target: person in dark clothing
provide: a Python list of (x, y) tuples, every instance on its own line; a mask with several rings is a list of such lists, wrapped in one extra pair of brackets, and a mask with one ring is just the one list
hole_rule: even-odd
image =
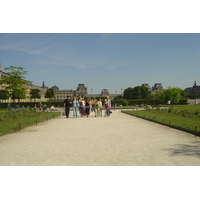
[(86, 106), (86, 115), (88, 118), (90, 114), (91, 104), (91, 99), (89, 98), (87, 98), (85, 106)]
[(70, 98), (68, 95), (66, 100), (65, 98), (64, 104), (66, 116), (66, 118), (69, 118), (70, 107), (72, 103), (70, 100)]

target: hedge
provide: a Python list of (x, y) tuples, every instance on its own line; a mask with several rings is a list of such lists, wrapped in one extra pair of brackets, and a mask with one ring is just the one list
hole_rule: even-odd
[[(140, 99), (128, 100), (124, 99), (122, 100), (114, 100), (113, 99), (112, 104), (117, 104), (118, 106), (120, 105), (127, 106), (131, 106), (143, 104), (150, 105), (164, 105), (168, 103), (164, 102), (163, 102), (159, 100), (151, 99)], [(184, 98), (186, 99), (181, 99), (178, 104), (179, 105), (187, 105), (187, 100), (189, 99)]]
[[(10, 103), (12, 107), (13, 108), (17, 108), (19, 105), (19, 107), (23, 107), (24, 106), (25, 108), (30, 107), (30, 108), (34, 108), (35, 103), (33, 102), (16, 102), (14, 103)], [(49, 101), (47, 102), (40, 102), (44, 105), (45, 104), (48, 106), (46, 107), (51, 107), (53, 105), (56, 107), (62, 107), (64, 106), (64, 102), (59, 102)], [(0, 103), (0, 108), (6, 108), (8, 107), (8, 103)], [(39, 102), (36, 102), (37, 107), (39, 107)]]
[[(114, 107), (114, 104), (126, 106), (131, 106), (143, 104), (151, 105), (155, 105), (166, 104), (165, 102), (162, 102), (158, 100), (150, 99), (142, 99), (128, 100), (124, 99), (122, 100), (112, 100), (112, 104)], [(15, 103), (11, 103), (11, 106), (14, 108), (16, 108), (17, 106), (24, 107), (22, 106), (27, 107), (34, 108), (35, 103), (33, 102), (17, 102)], [(48, 101), (46, 102), (42, 102), (43, 106), (45, 104), (48, 106), (46, 107), (51, 107), (53, 104), (56, 107), (63, 107), (64, 105), (64, 101)], [(187, 99), (181, 99), (178, 104), (179, 105), (187, 105)], [(7, 108), (8, 104), (9, 103), (0, 103), (0, 108)], [(37, 107), (39, 106), (39, 102), (36, 102)], [(102, 99), (104, 103), (104, 99), (102, 97)]]

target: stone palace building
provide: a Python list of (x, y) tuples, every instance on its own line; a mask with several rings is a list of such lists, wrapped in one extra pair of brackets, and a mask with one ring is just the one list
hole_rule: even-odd
[[(104, 97), (109, 96), (112, 101), (116, 96), (122, 95), (123, 92), (121, 88), (121, 94), (114, 94), (110, 94), (108, 89), (102, 89), (101, 93), (97, 94), (88, 94), (88, 90), (86, 86), (83, 84), (78, 84), (77, 88), (74, 90), (60, 90), (58, 86), (55, 85), (52, 87), (51, 88), (54, 89), (55, 95), (55, 101), (64, 101), (69, 95), (72, 100), (75, 95), (77, 98), (84, 97), (88, 97), (92, 98), (99, 97)], [(43, 82), (42, 86), (37, 86), (33, 84), (31, 83), (33, 82), (29, 82), (24, 86), (26, 89), (26, 99), (22, 99), (19, 101), (24, 102), (34, 101), (38, 102), (42, 101), (44, 102), (48, 100), (49, 99), (45, 98), (45, 94), (48, 88), (50, 87), (45, 86), (45, 83)], [(156, 83), (152, 88), (146, 83), (145, 83), (141, 85), (146, 87), (154, 94), (158, 92), (163, 90), (162, 84), (160, 83)], [(40, 90), (41, 98), (39, 99), (34, 100), (30, 98), (30, 93), (31, 89), (38, 89)], [(0, 78), (7, 75), (2, 69), (1, 64), (0, 65)], [(8, 100), (2, 100), (2, 102), (11, 102), (11, 98)], [(5, 87), (4, 85), (0, 85), (0, 89), (5, 89)], [(197, 88), (196, 85), (195, 88)]]

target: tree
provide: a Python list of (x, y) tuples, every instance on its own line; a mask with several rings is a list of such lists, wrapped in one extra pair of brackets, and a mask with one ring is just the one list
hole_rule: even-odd
[(124, 90), (124, 99), (146, 99), (150, 97), (151, 96), (151, 92), (149, 91), (147, 87), (143, 86), (137, 86), (133, 88), (130, 87)]
[(9, 92), (6, 90), (0, 90), (0, 99), (5, 100), (5, 99), (9, 99)]
[(133, 99), (134, 95), (133, 94), (133, 88), (130, 87), (126, 89), (125, 88), (123, 98), (126, 99)]
[(9, 93), (9, 94), (13, 100), (18, 99), (20, 99), (25, 98), (26, 94), (26, 90), (24, 88), (25, 84), (26, 84), (30, 81), (23, 80), (25, 79), (24, 75), (27, 74), (27, 70), (26, 72), (23, 67), (17, 67), (11, 66), (3, 69), (6, 71), (10, 71), (11, 72), (6, 72), (6, 76), (3, 76), (0, 81), (0, 84), (4, 84), (5, 86), (5, 91), (6, 89)]
[(36, 99), (36, 98), (40, 99), (41, 98), (40, 91), (39, 89), (32, 89), (30, 90), (31, 100), (32, 98)]
[(53, 88), (49, 88), (49, 90), (48, 88), (45, 94), (45, 98), (50, 98), (51, 99), (55, 97), (55, 93)]
[(26, 97), (26, 92), (25, 88), (20, 88), (22, 89), (16, 89), (12, 91), (11, 97), (13, 100), (18, 99), (25, 99)]
[(133, 90), (134, 98), (135, 99), (146, 99), (150, 97), (151, 93), (148, 89), (147, 87), (143, 86), (136, 86), (136, 88), (135, 86)]
[(177, 104), (179, 101), (183, 96), (182, 97), (183, 91), (181, 89), (168, 87), (169, 88), (160, 92), (159, 93), (158, 95), (162, 102), (165, 103), (163, 102), (167, 103), (170, 100), (172, 103)]

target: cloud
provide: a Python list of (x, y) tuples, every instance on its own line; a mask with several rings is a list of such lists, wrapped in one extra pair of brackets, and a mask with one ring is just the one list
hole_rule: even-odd
[(104, 33), (103, 35), (102, 33), (102, 38), (104, 38), (104, 39), (109, 37), (114, 34), (112, 33)]
[(109, 39), (110, 39), (110, 37), (114, 34), (112, 33), (103, 33), (101, 36), (100, 40), (97, 42), (101, 42), (100, 43), (105, 41)]
[(124, 63), (113, 63), (109, 68), (110, 70), (114, 70), (119, 68), (123, 68), (126, 67), (130, 65), (130, 63), (126, 62)]
[(0, 50), (7, 50), (20, 51), (30, 54), (38, 54), (44, 51), (49, 48), (48, 46), (44, 47), (42, 47), (34, 45), (30, 45), (30, 42), (26, 41), (24, 42), (23, 40), (23, 43), (21, 42), (12, 43), (8, 44), (4, 45), (6, 44), (0, 44)]
[(107, 65), (107, 63), (105, 59), (100, 55), (96, 55), (84, 54), (74, 51), (69, 51), (62, 49), (62, 51), (54, 51), (43, 56), (32, 62), (31, 64), (38, 65), (51, 65), (73, 67), (77, 68), (81, 70), (90, 69), (100, 67)]
[(80, 60), (79, 63), (77, 62), (59, 59), (52, 58), (50, 59), (44, 59), (34, 62), (30, 63), (36, 65), (55, 65), (60, 66), (73, 67), (83, 70), (91, 68), (92, 68), (96, 67), (94, 65), (90, 65), (86, 63), (82, 62), (84, 64), (80, 64), (81, 62)]
[(26, 34), (8, 34), (6, 35), (0, 35), (0, 50), (9, 50), (25, 52), (25, 53), (33, 55), (40, 54), (43, 52), (45, 52), (47, 50), (55, 49), (57, 46), (57, 48), (64, 43), (52, 43), (52, 38), (49, 37), (45, 39), (41, 34), (41, 38), (38, 40), (37, 41), (37, 37), (32, 37), (32, 35)]

